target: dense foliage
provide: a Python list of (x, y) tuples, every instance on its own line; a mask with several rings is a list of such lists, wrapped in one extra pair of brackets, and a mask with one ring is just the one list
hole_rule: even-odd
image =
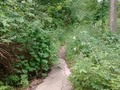
[[(120, 88), (120, 71), (119, 63), (120, 55), (120, 48), (119, 50), (120, 42), (120, 36), (119, 32), (115, 34), (110, 33), (106, 24), (108, 22), (107, 13), (109, 12), (103, 11), (108, 9), (108, 2), (104, 0), (103, 1), (105, 2), (101, 2), (97, 4), (96, 5), (97, 1), (96, 0), (92, 0), (90, 1), (95, 1), (90, 3), (92, 4), (87, 4), (85, 1), (87, 0), (81, 1), (78, 0), (78, 2), (81, 2), (79, 6), (77, 4), (75, 7), (75, 3), (78, 4), (73, 0), (74, 2), (73, 1), (74, 8), (79, 8), (80, 12), (74, 11), (73, 12), (80, 13), (75, 15), (78, 15), (78, 19), (80, 23), (78, 27), (78, 25), (73, 28), (74, 30), (69, 35), (67, 41), (67, 47), (66, 58), (72, 69), (72, 73), (70, 77), (70, 80), (72, 83), (74, 90), (119, 90)], [(81, 11), (81, 5), (83, 8), (83, 4), (84, 6), (83, 11)], [(79, 14), (83, 15), (82, 16), (82, 19), (81, 17)], [(118, 20), (119, 22), (119, 17)], [(101, 6), (102, 4), (102, 8)], [(103, 28), (104, 26), (104, 30)], [(70, 42), (69, 40), (70, 38)]]
[[(49, 68), (48, 62), (49, 62), (51, 55), (50, 51), (51, 47), (51, 43), (49, 37), (46, 32), (41, 28), (44, 27), (44, 26), (41, 21), (44, 18), (38, 19), (39, 14), (36, 13), (40, 10), (35, 10), (37, 7), (34, 6), (38, 3), (33, 2), (30, 0), (24, 1), (12, 0), (3, 0), (1, 1), (0, 2), (0, 6), (1, 10), (0, 15), (0, 36), (1, 46), (2, 44), (0, 53), (2, 53), (1, 58), (1, 62), (0, 64), (2, 68), (1, 71), (3, 70), (4, 71), (3, 74), (7, 73), (5, 74), (7, 75), (2, 76), (2, 82), (8, 85), (15, 86), (24, 85), (24, 86), (28, 85), (28, 79), (29, 79), (34, 76), (38, 76), (39, 72), (40, 74), (41, 75), (44, 70), (46, 72)], [(14, 47), (14, 51), (13, 49), (7, 50), (12, 47)], [(41, 66), (42, 63), (45, 66)], [(8, 44), (6, 47), (5, 44)], [(10, 53), (13, 52), (15, 53)], [(8, 63), (10, 64), (5, 64)], [(3, 85), (5, 84), (0, 84)]]
[(65, 24), (67, 25), (72, 22), (69, 16), (70, 14), (70, 10), (66, 8), (69, 6), (68, 1), (58, 1), (54, 2), (54, 0), (49, 2), (48, 0), (42, 1), (44, 0), (1, 0), (0, 3), (0, 81), (0, 89), (5, 90), (8, 88), (8, 90), (10, 90), (9, 85), (10, 86), (26, 86), (30, 83), (27, 81), (37, 77), (37, 78), (42, 77), (46, 77), (49, 70), (52, 64), (56, 62), (57, 58), (57, 41), (58, 41), (62, 38), (61, 35), (63, 32), (63, 28), (66, 28)]
[[(72, 68), (72, 74), (70, 79), (73, 85), (74, 89), (75, 90), (113, 90), (119, 90), (120, 87), (119, 86), (120, 79), (119, 78), (120, 74), (119, 69), (120, 71), (119, 62), (120, 64), (119, 60), (120, 48), (119, 50), (120, 42), (120, 35), (114, 35), (110, 33), (107, 32), (100, 36), (95, 37), (88, 32), (89, 30), (87, 31), (82, 31), (77, 35), (76, 33), (76, 38), (73, 37), (72, 42), (73, 43), (69, 42), (67, 57), (70, 63), (72, 62), (74, 66)], [(88, 28), (90, 29), (90, 27)]]

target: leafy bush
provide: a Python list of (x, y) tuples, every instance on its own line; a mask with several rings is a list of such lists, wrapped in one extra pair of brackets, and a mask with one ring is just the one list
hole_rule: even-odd
[[(91, 62), (92, 60), (88, 58), (83, 58), (85, 59), (80, 59), (82, 60), (78, 62), (74, 68), (73, 74), (71, 78), (71, 80), (75, 89), (76, 90), (89, 90), (87, 89), (92, 90), (119, 90), (120, 86), (119, 81), (120, 83), (119, 74), (120, 76), (119, 67), (117, 66), (112, 66), (114, 65), (109, 66), (110, 63), (105, 61), (102, 64), (102, 66), (98, 64), (93, 64), (93, 62)], [(107, 64), (105, 65), (103, 67), (103, 64)]]
[[(21, 0), (23, 1), (17, 0), (1, 0), (0, 3), (0, 42), (4, 43), (3, 44), (3, 48), (1, 45), (0, 49), (0, 53), (2, 53), (0, 56), (1, 59), (3, 59), (3, 60), (0, 60), (0, 68), (1, 66), (3, 70), (4, 68), (5, 73), (1, 74), (3, 75), (5, 74), (4, 78), (0, 79), (1, 80), (5, 81), (3, 82), (5, 83), (12, 86), (27, 86), (28, 84), (28, 80), (33, 78), (36, 77), (41, 77), (46, 74), (55, 60), (58, 60), (54, 57), (57, 57), (57, 48), (53, 49), (54, 47), (54, 43), (50, 36), (51, 34), (50, 28), (51, 26), (52, 18), (48, 15), (47, 10), (48, 9), (47, 7), (42, 5), (39, 3), (37, 2), (40, 0), (34, 0), (36, 1), (30, 0)], [(11, 72), (8, 72), (10, 68)], [(4, 60), (5, 57), (7, 59), (5, 60)]]
[[(91, 49), (89, 48), (89, 44), (90, 43), (86, 42), (86, 37), (85, 39), (86, 36), (93, 39), (93, 38), (88, 36), (91, 36), (87, 33), (89, 32), (84, 31), (83, 32), (81, 27), (79, 28), (78, 27), (78, 31), (76, 28), (76, 31), (73, 31), (72, 34), (73, 35), (69, 34), (71, 35), (69, 36), (73, 36), (68, 39), (69, 41), (67, 43), (68, 47), (67, 48), (66, 56), (67, 60), (72, 60), (81, 53), (85, 55), (83, 56), (89, 57), (90, 52), (91, 54)], [(79, 30), (80, 29), (81, 29), (81, 31)]]
[[(29, 30), (28, 35), (26, 40), (26, 44), (28, 42), (25, 47), (26, 47), (27, 51), (29, 51), (30, 55), (29, 53), (29, 57), (31, 57), (30, 60), (24, 60), (26, 59), (23, 55), (22, 59), (19, 54), (18, 57), (20, 60), (20, 61), (16, 63), (16, 65), (19, 69), (21, 66), (22, 71), (21, 69), (21, 73), (27, 73), (35, 71), (37, 72), (42, 71), (48, 71), (50, 63), (51, 51), (52, 50), (50, 50), (52, 46), (51, 45), (50, 39), (48, 35), (45, 32), (47, 31), (44, 31), (37, 29), (36, 30), (33, 29)], [(21, 39), (23, 39), (23, 37), (18, 38)]]
[[(113, 34), (106, 32), (103, 35), (95, 37), (96, 36), (91, 36), (89, 32), (85, 31), (82, 31), (78, 33), (80, 34), (76, 34), (76, 39), (71, 43), (68, 44), (71, 46), (68, 46), (67, 57), (71, 59), (71, 55), (72, 57), (72, 62), (75, 63), (75, 64), (72, 69), (72, 74), (70, 77), (70, 79), (73, 85), (74, 89), (75, 90), (113, 90), (119, 90), (120, 88), (120, 74), (119, 69), (120, 71), (119, 63), (120, 63), (119, 59), (120, 49), (118, 48), (120, 45), (120, 38), (119, 34)], [(76, 47), (76, 49), (73, 48)], [(70, 48), (72, 49), (69, 49)]]
[(13, 90), (13, 88), (7, 85), (3, 85), (5, 84), (1, 81), (0, 82), (0, 90)]
[(9, 86), (0, 86), (0, 90), (13, 90), (13, 88)]

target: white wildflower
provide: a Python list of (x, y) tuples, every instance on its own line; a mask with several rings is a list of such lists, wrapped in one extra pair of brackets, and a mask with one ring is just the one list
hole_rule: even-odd
[(96, 0), (99, 2), (104, 1), (102, 0)]
[(74, 35), (73, 39), (75, 40), (76, 38)]
[(23, 2), (23, 4), (27, 2), (23, 1), (21, 1), (22, 4)]
[(76, 51), (76, 47), (74, 47), (73, 50)]

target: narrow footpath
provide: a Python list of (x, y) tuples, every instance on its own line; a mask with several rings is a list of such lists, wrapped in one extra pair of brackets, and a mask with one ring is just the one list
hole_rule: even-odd
[(59, 61), (58, 64), (57, 64), (53, 67), (51, 72), (49, 73), (48, 77), (44, 80), (42, 84), (38, 85), (39, 86), (35, 89), (38, 90), (72, 90), (71, 84), (70, 83), (68, 79), (68, 77), (70, 74), (71, 73), (69, 68), (68, 68), (66, 63), (64, 59), (65, 55), (65, 47), (64, 46), (60, 48), (62, 49), (59, 50), (59, 55), (58, 53), (59, 57)]

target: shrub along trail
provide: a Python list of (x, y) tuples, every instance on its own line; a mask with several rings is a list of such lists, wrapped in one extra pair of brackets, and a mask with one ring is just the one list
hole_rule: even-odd
[(57, 64), (53, 67), (51, 72), (50, 72), (48, 77), (44, 80), (44, 82), (37, 87), (36, 90), (71, 90), (72, 89), (70, 84), (68, 80), (68, 76), (70, 75), (70, 69), (68, 68), (66, 63), (64, 59), (65, 53), (65, 47), (62, 47), (60, 50), (58, 56), (59, 54), (59, 60), (58, 64)]

